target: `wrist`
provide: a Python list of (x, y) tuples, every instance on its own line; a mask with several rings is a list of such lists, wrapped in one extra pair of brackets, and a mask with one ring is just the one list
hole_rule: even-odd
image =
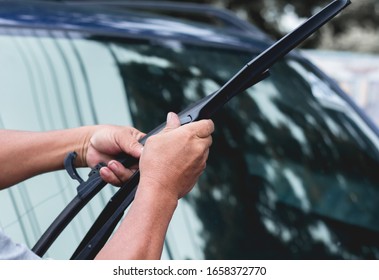
[(104, 246), (96, 258), (101, 259), (160, 259), (164, 244), (164, 239), (170, 222), (179, 200), (173, 195), (165, 193), (160, 190), (162, 186), (153, 180), (141, 177), (140, 183), (133, 203), (128, 212), (113, 236)]
[(88, 167), (87, 156), (89, 147), (90, 147), (91, 142), (91, 138), (97, 127), (93, 126), (84, 126), (86, 127), (82, 127), (74, 129), (73, 128), (73, 132), (77, 135), (75, 142), (72, 147), (71, 151), (75, 151), (78, 155), (76, 159), (75, 164), (77, 167)]
[(136, 199), (151, 203), (152, 202), (156, 204), (160, 204), (164, 207), (166, 207), (169, 209), (175, 210), (178, 204), (178, 195), (174, 192), (168, 190), (173, 189), (168, 186), (165, 186), (157, 181), (146, 178), (141, 177), (138, 189), (136, 195)]

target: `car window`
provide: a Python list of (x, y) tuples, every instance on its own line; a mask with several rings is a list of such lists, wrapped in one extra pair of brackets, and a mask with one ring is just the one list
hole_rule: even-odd
[[(344, 99), (335, 92), (332, 87), (301, 61), (287, 58), (272, 67), (270, 77), (233, 100), (215, 117), (216, 127), (215, 138), (206, 172), (200, 179), (198, 188), (182, 202), (183, 206), (170, 228), (168, 241), (176, 258), (259, 258), (328, 257), (365, 257), (378, 255), (378, 243), (369, 238), (367, 242), (348, 241), (344, 231), (348, 229), (350, 236), (378, 234), (379, 195), (378, 182), (378, 138)], [(109, 44), (115, 53), (125, 85), (134, 122), (147, 131), (164, 119), (164, 113), (173, 108), (179, 111), (192, 102), (217, 89), (252, 57), (251, 53), (202, 47), (186, 46), (178, 43), (174, 46), (135, 44)]]
[[(338, 95), (328, 83), (299, 59), (287, 58), (272, 67), (270, 77), (235, 98), (215, 116), (216, 130), (206, 170), (191, 194), (181, 201), (170, 226), (165, 244), (164, 258), (186, 259), (345, 258), (379, 258), (378, 194), (379, 180), (377, 172), (379, 165), (378, 138), (343, 98)], [(146, 132), (163, 122), (168, 111), (180, 111), (193, 102), (215, 91), (256, 54), (240, 50), (183, 43), (177, 40), (137, 40), (83, 35), (74, 33), (22, 30), (0, 32), (0, 82), (2, 86), (0, 109), (0, 126), (9, 129), (45, 130), (101, 123), (132, 125)], [(63, 172), (55, 172), (28, 180), (19, 186), (0, 193), (0, 206), (8, 211), (0, 211), (0, 225), (7, 233), (32, 246), (45, 229), (75, 194), (75, 183)], [(89, 226), (114, 190), (110, 186), (80, 215), (49, 252), (49, 256), (56, 258), (68, 258)]]
[[(3, 31), (0, 36), (0, 82), (1, 86), (0, 119), (0, 128), (39, 131), (58, 129), (101, 123), (108, 124), (131, 125), (131, 118), (127, 108), (123, 84), (111, 53), (100, 43), (82, 38), (78, 34), (16, 29)], [(65, 172), (61, 171), (38, 176), (0, 193), (0, 225), (8, 235), (12, 236), (15, 241), (25, 243), (31, 248), (45, 230), (75, 195), (77, 183), (69, 178)], [(47, 253), (46, 257), (61, 259), (69, 258), (91, 224), (114, 191), (113, 187), (109, 186), (78, 216)], [(88, 170), (81, 170), (82, 178), (87, 178)]]

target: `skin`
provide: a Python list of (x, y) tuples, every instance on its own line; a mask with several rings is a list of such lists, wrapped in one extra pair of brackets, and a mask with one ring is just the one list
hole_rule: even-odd
[(132, 127), (111, 126), (107, 125), (89, 126), (71, 129), (45, 132), (28, 132), (22, 131), (0, 130), (0, 147), (7, 147), (0, 150), (0, 160), (3, 164), (0, 176), (0, 189), (4, 189), (29, 178), (42, 173), (63, 169), (63, 160), (68, 152), (75, 151), (79, 154), (76, 163), (78, 167), (92, 167), (101, 161), (108, 164), (100, 170), (101, 177), (106, 181), (115, 185), (119, 185), (130, 177), (136, 167), (128, 169), (113, 159), (118, 153), (123, 152), (139, 159), (140, 183), (133, 203), (121, 224), (113, 236), (105, 245), (95, 259), (160, 259), (166, 232), (179, 200), (191, 190), (205, 168), (214, 129), (213, 121), (204, 120), (181, 126), (178, 116), (173, 113), (169, 113), (167, 119), (167, 125), (160, 134), (149, 137), (144, 147), (137, 141), (145, 134)]

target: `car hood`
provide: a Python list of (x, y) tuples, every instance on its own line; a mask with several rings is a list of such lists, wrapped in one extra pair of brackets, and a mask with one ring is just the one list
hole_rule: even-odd
[(88, 32), (92, 34), (127, 37), (150, 38), (154, 37), (164, 39), (174, 38), (183, 41), (200, 42), (218, 44), (233, 46), (240, 48), (256, 48), (257, 51), (267, 47), (267, 43), (256, 38), (252, 38), (252, 34), (236, 34), (220, 28), (214, 28), (207, 26), (205, 29), (203, 25), (158, 15), (148, 14), (141, 12), (122, 10), (124, 11), (116, 10), (110, 6), (95, 6), (71, 5), (63, 3), (53, 3), (26, 1), (0, 1), (0, 26), (13, 27), (41, 28), (49, 30), (59, 30)]

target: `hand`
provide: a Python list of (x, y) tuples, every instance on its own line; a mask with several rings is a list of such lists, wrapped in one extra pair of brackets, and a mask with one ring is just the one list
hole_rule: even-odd
[(140, 172), (140, 181), (134, 201), (124, 219), (112, 237), (104, 246), (96, 258), (101, 259), (160, 259), (165, 236), (170, 221), (177, 205), (178, 200), (190, 191), (200, 175), (205, 168), (210, 146), (212, 142), (211, 134), (215, 128), (211, 120), (204, 120), (181, 126), (178, 116), (169, 112), (166, 126), (161, 133), (148, 138), (141, 155), (139, 164)]
[[(140, 185), (148, 191), (161, 195), (165, 194), (177, 200), (187, 194), (192, 188), (205, 168), (209, 152), (209, 148), (212, 142), (211, 134), (214, 130), (214, 123), (210, 120), (203, 120), (180, 126), (180, 122), (178, 116), (173, 113), (169, 113), (167, 119), (167, 124), (161, 133), (148, 138), (141, 156), (139, 166), (141, 174)], [(142, 192), (145, 190), (138, 190)]]
[(88, 146), (85, 158), (88, 166), (93, 167), (100, 162), (106, 163), (107, 167), (101, 168), (100, 173), (101, 176), (105, 181), (114, 185), (119, 185), (126, 181), (136, 170), (137, 166), (130, 168), (126, 168), (119, 162), (113, 159), (122, 152), (136, 158), (140, 157), (143, 146), (137, 141), (145, 135), (136, 129), (131, 127), (111, 126), (100, 126), (92, 135), (89, 140)]

